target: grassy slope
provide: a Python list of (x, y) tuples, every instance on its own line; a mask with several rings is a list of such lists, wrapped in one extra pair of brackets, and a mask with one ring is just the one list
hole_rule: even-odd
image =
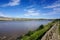
[(60, 20), (59, 23), (58, 27), (59, 25), (59, 36), (60, 34)]
[(21, 40), (37, 40), (37, 38), (41, 37), (45, 32), (51, 28), (51, 25), (54, 23), (50, 23), (46, 25), (45, 25), (43, 29), (36, 31), (32, 34), (30, 36), (26, 36), (26, 35), (21, 38)]
[(60, 34), (60, 24), (59, 26), (59, 36)]

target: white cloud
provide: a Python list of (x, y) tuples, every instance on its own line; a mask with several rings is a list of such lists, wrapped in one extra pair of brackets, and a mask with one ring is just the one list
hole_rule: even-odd
[(51, 5), (44, 7), (45, 8), (55, 8), (60, 7), (60, 0), (58, 0)]
[(52, 11), (49, 12), (42, 15), (51, 15), (60, 14), (60, 0), (58, 0), (51, 5), (44, 7), (42, 8), (49, 8), (50, 10), (50, 7)]
[(27, 9), (29, 10), (24, 10), (27, 12), (23, 15), (26, 16), (39, 16), (40, 14), (37, 10), (33, 9)]
[(0, 17), (12, 17), (7, 15), (6, 15), (2, 12), (0, 12)]
[(53, 12), (50, 12), (42, 14), (43, 15), (47, 16), (45, 15), (51, 15), (49, 16), (57, 14), (54, 10)]
[(19, 5), (20, 1), (21, 0), (11, 0), (9, 3), (5, 4), (2, 5), (2, 7), (10, 6), (14, 6)]
[(51, 15), (60, 14), (60, 8), (53, 8), (53, 10), (47, 13), (42, 14), (44, 15)]
[(0, 12), (0, 16), (6, 16), (1, 12)]
[(26, 16), (39, 16), (39, 13), (25, 13), (27, 14), (23, 14)]
[(60, 4), (55, 4), (51, 5), (43, 8), (53, 8), (60, 7)]

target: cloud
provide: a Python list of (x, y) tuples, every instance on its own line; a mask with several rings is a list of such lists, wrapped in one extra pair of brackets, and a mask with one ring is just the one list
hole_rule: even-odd
[(53, 5), (45, 7), (43, 8), (53, 8), (60, 7), (60, 4), (53, 4)]
[(44, 7), (45, 8), (53, 8), (60, 7), (60, 0), (58, 0), (51, 5)]
[(2, 12), (0, 12), (0, 17), (12, 17), (7, 15), (6, 15)]
[(60, 8), (53, 8), (53, 10), (47, 13), (42, 14), (44, 15), (53, 15), (60, 14)]
[(27, 12), (23, 15), (26, 16), (39, 16), (40, 14), (37, 10), (33, 9), (27, 9), (29, 10), (24, 10)]
[(60, 14), (60, 0), (58, 0), (52, 4), (48, 6), (43, 7), (43, 8), (47, 8), (53, 10), (49, 12), (42, 15), (51, 15)]
[(9, 3), (1, 5), (3, 6), (1, 7), (11, 6), (15, 6), (20, 4), (20, 0), (11, 0)]
[(25, 13), (27, 14), (23, 14), (26, 16), (39, 16), (39, 13)]
[(6, 16), (1, 12), (0, 12), (0, 16)]
[(57, 14), (54, 10), (53, 12), (50, 12), (42, 14), (43, 15), (48, 16), (46, 15), (51, 15), (49, 16)]

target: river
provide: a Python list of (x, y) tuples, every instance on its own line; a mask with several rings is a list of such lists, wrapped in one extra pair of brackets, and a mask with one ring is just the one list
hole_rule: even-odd
[(52, 22), (47, 20), (42, 20), (38, 21), (34, 20), (36, 21), (0, 21), (0, 40), (14, 40), (21, 35), (23, 35), (27, 33), (27, 32), (31, 30), (33, 31), (36, 30), (42, 23), (44, 25), (50, 22)]

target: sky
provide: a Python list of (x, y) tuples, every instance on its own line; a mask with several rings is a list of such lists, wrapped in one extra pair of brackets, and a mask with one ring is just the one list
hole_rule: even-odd
[(0, 16), (6, 17), (19, 18), (60, 18), (60, 0), (0, 0)]

